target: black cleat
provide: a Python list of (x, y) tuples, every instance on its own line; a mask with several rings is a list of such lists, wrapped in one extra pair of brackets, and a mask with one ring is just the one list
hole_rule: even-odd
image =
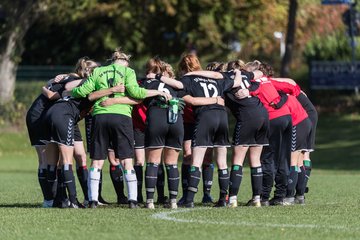
[(68, 199), (66, 199), (62, 201), (61, 202), (58, 207), (61, 208), (69, 208), (71, 203)]
[(127, 198), (128, 197), (123, 196), (125, 197), (118, 198), (117, 200), (117, 204), (121, 205), (124, 204), (128, 204), (129, 202)]
[(275, 197), (269, 200), (269, 204), (272, 206), (283, 206), (285, 205), (284, 200), (284, 198)]
[(90, 201), (89, 204), (89, 208), (97, 208), (98, 204), (98, 202), (96, 201)]
[(78, 204), (76, 203), (70, 202), (70, 206), (69, 204), (68, 208), (72, 208), (76, 209), (80, 208)]
[(130, 209), (134, 209), (139, 207), (136, 201), (129, 200), (128, 202), (129, 206)]
[(184, 205), (186, 201), (186, 197), (184, 196), (182, 197), (181, 197), (177, 204), (179, 205), (177, 206), (183, 206)]
[(86, 208), (85, 205), (83, 205), (80, 201), (79, 203), (78, 199), (76, 199), (76, 204), (78, 207), (79, 208)]
[(212, 199), (211, 195), (207, 194), (204, 194), (203, 198), (202, 199), (202, 204), (210, 204), (214, 203), (213, 198)]
[(226, 207), (227, 205), (226, 200), (222, 199), (218, 199), (220, 200), (213, 206), (216, 207), (220, 207), (218, 208), (222, 207)]
[(163, 196), (165, 197), (158, 198), (156, 204), (169, 204), (169, 198), (167, 196)]
[(260, 204), (261, 202), (261, 206), (266, 206), (264, 207), (270, 206), (270, 204), (269, 200), (261, 200)]
[(188, 203), (185, 202), (182, 206), (186, 208), (194, 208), (194, 202), (186, 202)]

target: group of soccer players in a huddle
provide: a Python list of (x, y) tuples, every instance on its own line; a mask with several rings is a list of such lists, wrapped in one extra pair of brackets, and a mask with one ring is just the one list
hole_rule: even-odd
[[(42, 207), (79, 208), (86, 207), (95, 208), (99, 205), (109, 204), (102, 198), (102, 168), (107, 158), (110, 164), (109, 172), (117, 197), (117, 204), (127, 204), (133, 209), (144, 203), (146, 208), (154, 209), (156, 203), (175, 210), (179, 206), (194, 208), (194, 199), (202, 176), (203, 180), (203, 204), (213, 204), (217, 207), (237, 207), (239, 191), (243, 175), (243, 162), (248, 155), (251, 176), (252, 196), (246, 206), (258, 206), (304, 204), (311, 168), (310, 153), (314, 148), (317, 113), (315, 108), (293, 79), (275, 77), (271, 65), (256, 60), (248, 63), (238, 60), (226, 63), (212, 62), (203, 70), (196, 54), (184, 54), (178, 64), (178, 80), (175, 76), (172, 66), (158, 58), (151, 58), (146, 65), (146, 78), (137, 79), (134, 70), (128, 67), (130, 56), (117, 49), (113, 54), (109, 65), (103, 66), (87, 58), (80, 58), (73, 73), (59, 75), (49, 81), (28, 111), (26, 119), (31, 144), (35, 147), (39, 159), (38, 178), (44, 199)], [(219, 198), (215, 202), (210, 194), (213, 180), (214, 162), (218, 165)], [(78, 123), (85, 118), (87, 147), (92, 162), (88, 170), (86, 163), (87, 156)], [(84, 202), (78, 202), (72, 160), (75, 159), (77, 176), (84, 195)], [(229, 142), (228, 112), (232, 114), (236, 121), (232, 135), (233, 141)], [(230, 146), (232, 150), (230, 171), (227, 164), (227, 150)], [(146, 200), (142, 195), (144, 178), (145, 182)], [(163, 190), (167, 178), (168, 198)], [(182, 152), (181, 172), (177, 162)], [(180, 180), (182, 187), (182, 196), (178, 198)], [(127, 197), (124, 192), (124, 182), (127, 188)], [(274, 197), (269, 198), (274, 186)], [(158, 197), (154, 200), (155, 190)]]

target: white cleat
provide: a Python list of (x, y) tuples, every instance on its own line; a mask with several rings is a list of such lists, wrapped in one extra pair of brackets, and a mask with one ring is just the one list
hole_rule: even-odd
[(229, 196), (229, 200), (228, 207), (230, 208), (234, 208), (238, 207), (237, 196), (231, 196), (230, 198)]
[(171, 199), (170, 205), (170, 209), (177, 209), (178, 208), (177, 204), (176, 199)]
[(154, 200), (152, 199), (148, 199), (146, 202), (146, 208), (149, 209), (155, 209)]

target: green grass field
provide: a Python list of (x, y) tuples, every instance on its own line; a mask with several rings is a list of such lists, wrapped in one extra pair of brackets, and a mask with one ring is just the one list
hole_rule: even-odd
[[(26, 132), (22, 131), (15, 133), (4, 129), (0, 129), (0, 239), (155, 239), (314, 239), (360, 239), (360, 192), (359, 188), (360, 176), (360, 115), (349, 115), (345, 117), (321, 117), (319, 122), (317, 148), (312, 157), (314, 169), (311, 176), (310, 191), (306, 196), (306, 206), (270, 207), (263, 208), (239, 207), (235, 209), (217, 209), (198, 206), (194, 209), (186, 209), (170, 210), (159, 207), (155, 210), (141, 209), (130, 210), (116, 205), (94, 209), (44, 209), (40, 207), (42, 202), (40, 188), (37, 182), (37, 163), (35, 151), (29, 146)], [(249, 169), (246, 168), (238, 200), (244, 203), (251, 197)], [(115, 202), (115, 195), (108, 173), (104, 173), (104, 196), (108, 201)], [(211, 194), (217, 197), (217, 179)], [(78, 184), (78, 196), (82, 200), (81, 190)], [(197, 201), (200, 202), (201, 194), (197, 194)]]

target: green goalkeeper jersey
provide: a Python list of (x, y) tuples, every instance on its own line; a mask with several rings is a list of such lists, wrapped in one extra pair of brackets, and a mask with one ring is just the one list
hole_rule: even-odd
[(139, 87), (138, 83), (137, 83), (135, 71), (133, 69), (116, 64), (111, 64), (111, 65), (95, 68), (93, 72), (85, 82), (81, 86), (77, 87), (72, 90), (72, 96), (76, 98), (87, 97), (88, 94), (95, 91), (109, 88), (118, 85), (119, 83), (123, 83), (125, 87), (125, 93), (115, 93), (109, 96), (103, 97), (99, 99), (95, 102), (93, 111), (91, 115), (104, 114), (120, 114), (125, 115), (131, 117), (132, 106), (127, 104), (115, 104), (110, 106), (104, 107), (100, 106), (99, 103), (104, 100), (110, 97), (122, 97), (126, 96), (131, 97), (137, 99), (144, 99), (147, 94), (147, 90), (143, 88)]

